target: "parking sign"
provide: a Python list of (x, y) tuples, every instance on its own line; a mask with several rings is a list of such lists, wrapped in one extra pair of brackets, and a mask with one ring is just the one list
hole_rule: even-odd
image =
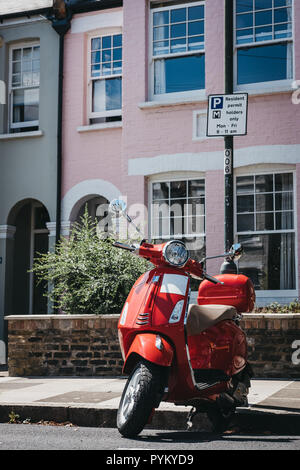
[(208, 101), (207, 124), (207, 136), (210, 137), (236, 135), (245, 135), (247, 132), (248, 93), (239, 93), (241, 94), (223, 95), (210, 95)]

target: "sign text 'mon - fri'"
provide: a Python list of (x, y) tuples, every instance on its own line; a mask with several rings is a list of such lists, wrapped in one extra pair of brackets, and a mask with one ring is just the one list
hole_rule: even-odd
[(238, 94), (216, 95), (209, 95), (208, 100), (207, 127), (207, 136), (210, 137), (236, 135), (245, 135), (247, 132), (248, 93), (242, 93)]

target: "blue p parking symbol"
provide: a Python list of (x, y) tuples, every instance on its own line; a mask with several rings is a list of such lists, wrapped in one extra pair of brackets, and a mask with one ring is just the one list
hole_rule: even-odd
[(221, 96), (219, 97), (213, 97), (211, 103), (211, 109), (215, 110), (216, 109), (223, 109), (223, 97)]

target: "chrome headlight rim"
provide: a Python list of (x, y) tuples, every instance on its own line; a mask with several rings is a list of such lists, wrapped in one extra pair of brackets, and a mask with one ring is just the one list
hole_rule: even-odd
[[(187, 262), (190, 256), (189, 257), (189, 252), (187, 248), (186, 247), (185, 243), (180, 240), (170, 240), (170, 241), (166, 243), (163, 249), (163, 256), (165, 260), (169, 264), (172, 266), (177, 267), (183, 267)], [(167, 255), (167, 251), (170, 245), (175, 244), (173, 243), (179, 244), (183, 246), (186, 252), (186, 255), (185, 260), (181, 263), (175, 263), (169, 260)]]

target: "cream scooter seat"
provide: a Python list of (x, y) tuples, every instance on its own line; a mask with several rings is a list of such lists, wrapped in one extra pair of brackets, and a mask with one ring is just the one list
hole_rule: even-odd
[(204, 305), (190, 304), (187, 317), (186, 330), (188, 336), (196, 335), (200, 333), (210, 327), (223, 320), (232, 320), (236, 316), (237, 312), (235, 307), (224, 305)]

